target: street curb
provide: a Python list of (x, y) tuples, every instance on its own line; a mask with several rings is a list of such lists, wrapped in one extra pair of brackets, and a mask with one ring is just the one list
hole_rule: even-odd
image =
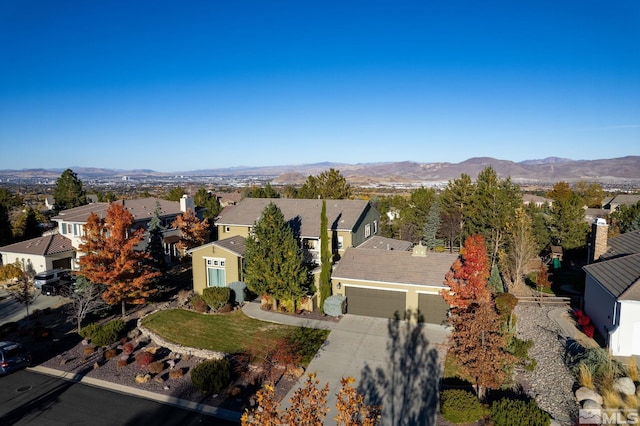
[(141, 389), (131, 388), (127, 386), (85, 376), (41, 366), (36, 366), (32, 367), (28, 367), (27, 370), (44, 374), (65, 380), (81, 383), (121, 393), (143, 398), (165, 404), (212, 416), (224, 420), (234, 422), (240, 422), (241, 413), (221, 408), (219, 408), (182, 399), (176, 397), (159, 394)]

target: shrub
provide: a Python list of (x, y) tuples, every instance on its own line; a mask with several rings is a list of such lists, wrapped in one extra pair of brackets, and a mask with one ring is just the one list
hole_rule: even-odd
[(637, 365), (635, 359), (636, 358), (632, 356), (629, 360), (627, 366), (627, 376), (631, 378), (634, 382), (636, 382), (640, 381), (640, 379)]
[(211, 309), (215, 312), (217, 312), (230, 301), (231, 295), (231, 289), (227, 287), (208, 287), (203, 290), (202, 294), (202, 298)]
[(92, 323), (82, 328), (79, 333), (81, 337), (85, 338), (86, 339), (91, 339), (91, 338), (97, 331), (99, 327), (100, 326), (96, 323)]
[(191, 308), (197, 312), (203, 313), (207, 311), (207, 304), (204, 300), (201, 295), (197, 294), (194, 294), (190, 302)]
[(80, 335), (85, 338), (90, 339), (93, 344), (97, 346), (107, 346), (118, 341), (122, 332), (125, 328), (124, 320), (118, 319), (109, 322), (101, 326), (95, 323), (92, 323), (80, 330)]
[(443, 416), (446, 420), (452, 423), (470, 423), (480, 420), (485, 414), (485, 409), (474, 393), (465, 390), (457, 389), (449, 389), (441, 392), (440, 397), (440, 409)]
[(137, 364), (143, 367), (147, 366), (153, 362), (154, 356), (152, 353), (146, 351), (142, 351), (135, 355), (135, 360)]
[(178, 369), (171, 370), (169, 373), (169, 377), (173, 379), (175, 379), (180, 378), (184, 376), (184, 370), (181, 368), (176, 368)]
[(490, 409), (491, 417), (495, 426), (521, 426), (538, 425), (542, 426), (549, 425), (551, 421), (550, 415), (546, 412), (540, 409), (534, 399), (528, 401), (509, 399), (511, 398), (502, 398), (492, 404)]
[(117, 362), (116, 366), (119, 368), (120, 368), (124, 367), (128, 365), (128, 359), (118, 359)]
[(163, 361), (157, 361), (150, 363), (148, 367), (149, 372), (152, 373), (156, 374), (160, 373), (164, 370), (165, 366)]
[(518, 303), (518, 300), (513, 294), (504, 292), (506, 293), (500, 293), (495, 296), (495, 302), (496, 308), (501, 316), (507, 316), (511, 314)]
[(229, 287), (232, 293), (233, 298), (235, 303), (240, 304), (244, 303), (245, 299), (246, 289), (246, 283), (239, 281), (229, 283)]
[(231, 365), (228, 359), (222, 359), (218, 360), (211, 360), (200, 363), (191, 370), (191, 380), (195, 387), (204, 392), (217, 394), (227, 387), (231, 379)]
[(104, 355), (106, 360), (109, 360), (116, 357), (117, 356), (117, 352), (116, 349), (110, 349), (106, 351)]
[(95, 348), (90, 346), (88, 346), (84, 348), (83, 353), (86, 356), (93, 354), (95, 352)]
[(134, 347), (132, 343), (130, 342), (128, 342), (123, 345), (123, 352), (128, 355), (132, 353), (134, 351)]
[(592, 370), (588, 367), (586, 363), (580, 363), (578, 369), (578, 383), (582, 386), (592, 389), (594, 389), (593, 374)]

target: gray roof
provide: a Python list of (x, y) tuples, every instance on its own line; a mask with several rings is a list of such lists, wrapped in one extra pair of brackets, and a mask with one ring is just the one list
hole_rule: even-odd
[(2, 247), (0, 247), (0, 252), (9, 253), (15, 253), (46, 256), (74, 250), (70, 239), (59, 234), (53, 234), (16, 243)]
[(246, 238), (239, 236), (234, 236), (229, 238), (217, 241), (212, 242), (211, 244), (226, 250), (239, 256), (242, 257), (245, 255), (246, 247)]
[(446, 288), (444, 282), (445, 276), (459, 255), (444, 253), (428, 253), (424, 256), (414, 256), (412, 252), (406, 251), (395, 251), (348, 248), (340, 260), (336, 265), (332, 274), (332, 280), (346, 279), (367, 281), (381, 283), (420, 285), (432, 286)]
[(606, 201), (603, 205), (604, 207), (613, 205), (615, 206), (624, 205), (630, 206), (640, 202), (640, 194), (617, 194), (613, 198), (609, 200), (604, 200)]
[[(182, 213), (179, 202), (176, 202), (153, 198), (140, 198), (142, 199), (120, 200), (113, 202), (122, 204), (133, 216), (135, 221), (148, 220), (151, 218), (156, 207), (156, 202), (160, 203), (161, 212), (160, 216), (175, 216)], [(85, 223), (91, 213), (95, 213), (99, 218), (106, 218), (106, 213), (109, 207), (110, 203), (104, 202), (99, 203), (94, 203), (62, 211), (51, 220), (70, 222)]]
[[(217, 225), (232, 226), (252, 226), (260, 217), (266, 206), (272, 202), (278, 206), (282, 212), (286, 221), (292, 222), (299, 220), (299, 229), (294, 229), (303, 237), (319, 237), (320, 231), (320, 219), (322, 204), (322, 200), (311, 199), (253, 198), (245, 198), (236, 206), (232, 209), (222, 213), (217, 221)], [(326, 200), (326, 207), (329, 229), (335, 231), (340, 230), (353, 231), (359, 220), (366, 211), (369, 205), (368, 201), (360, 200)]]
[(615, 297), (619, 300), (640, 300), (640, 254), (635, 254), (604, 261), (602, 261), (585, 266), (583, 269)]
[(600, 260), (608, 260), (634, 254), (640, 253), (640, 230), (636, 230), (619, 235), (608, 239), (607, 244), (607, 250), (600, 258)]
[(356, 248), (367, 249), (396, 250), (399, 251), (408, 251), (412, 249), (413, 245), (411, 242), (407, 241), (401, 240), (378, 236), (376, 235), (366, 240)]

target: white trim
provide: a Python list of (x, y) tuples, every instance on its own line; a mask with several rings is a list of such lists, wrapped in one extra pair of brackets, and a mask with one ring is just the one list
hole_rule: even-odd
[[(399, 292), (408, 293), (409, 290), (405, 289), (391, 289), (378, 287), (366, 286), (356, 285), (345, 283), (342, 282), (341, 284), (343, 288), (347, 287), (360, 288), (378, 290)], [(333, 282), (333, 278), (332, 276), (332, 280)], [(346, 288), (345, 291), (346, 293)]]
[(418, 288), (420, 287), (424, 287), (439, 288), (445, 289), (449, 288), (445, 286), (439, 287), (432, 284), (416, 284), (412, 283), (392, 282), (388, 282), (376, 281), (360, 279), (344, 277), (332, 276), (331, 279), (333, 281), (345, 280), (350, 281), (358, 281), (370, 283), (374, 283), (392, 285), (399, 286), (397, 285), (409, 286)]
[(417, 294), (421, 294), (436, 295), (440, 295), (439, 291), (434, 293), (434, 292), (418, 290), (419, 291), (416, 291)]

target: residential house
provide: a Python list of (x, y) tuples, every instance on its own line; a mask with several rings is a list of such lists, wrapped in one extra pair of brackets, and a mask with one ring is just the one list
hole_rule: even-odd
[(201, 294), (204, 289), (208, 287), (227, 287), (230, 283), (238, 281), (243, 281), (243, 271), (246, 242), (246, 238), (239, 236), (234, 236), (226, 239), (212, 242), (192, 249), (187, 252), (191, 255), (192, 261), (193, 287), (195, 292)]
[(389, 238), (376, 235), (360, 244), (357, 248), (370, 249), (392, 250), (403, 251), (410, 251), (413, 247), (413, 243), (409, 241), (402, 240)]
[(76, 257), (76, 249), (74, 248), (70, 239), (62, 235), (56, 234), (52, 234), (8, 245), (0, 248), (0, 255), (2, 260), (2, 264), (6, 265), (18, 261), (23, 263), (24, 267), (31, 268), (33, 273), (38, 273), (53, 269), (60, 268), (71, 269)]
[(631, 206), (637, 204), (640, 200), (640, 194), (619, 194), (612, 197), (608, 197), (602, 200), (602, 208), (611, 212), (617, 210), (619, 206), (623, 205), (626, 206)]
[(603, 219), (599, 219), (593, 224), (592, 239), (589, 249), (589, 258), (593, 262), (583, 268), (586, 274), (585, 282), (584, 309), (598, 331), (604, 338), (611, 354), (615, 356), (640, 355), (640, 231), (634, 231), (611, 238), (607, 238), (608, 226)]
[(451, 268), (458, 255), (454, 254), (429, 252), (425, 246), (417, 245), (411, 251), (356, 248), (348, 248), (334, 268), (331, 279), (333, 294), (345, 296), (347, 301), (347, 313), (351, 314), (387, 318), (393, 318), (398, 314), (402, 319), (406, 311), (417, 312), (421, 321), (429, 323), (442, 324), (446, 319), (449, 307), (439, 292), (448, 287), (444, 283), (446, 274)]
[(553, 204), (553, 200), (548, 198), (543, 197), (531, 194), (523, 194), (522, 197), (524, 206), (533, 205), (538, 208), (541, 208), (545, 206), (551, 207)]
[[(270, 203), (276, 204), (282, 212), (286, 221), (291, 225), (295, 235), (301, 239), (302, 246), (306, 249), (306, 261), (310, 264), (320, 264), (320, 228), (322, 200), (308, 199), (289, 199), (245, 198), (232, 209), (223, 211), (216, 222), (218, 239), (226, 239), (233, 236), (249, 237), (252, 228), (261, 215), (266, 206)], [(356, 247), (379, 233), (380, 213), (365, 200), (325, 200), (330, 244), (334, 258), (339, 258), (348, 247)]]
[[(153, 198), (146, 198), (114, 201), (120, 203), (133, 215), (134, 221), (133, 229), (142, 228), (146, 230), (157, 206), (160, 205), (160, 215), (161, 225), (166, 228), (164, 236), (165, 253), (169, 262), (179, 254), (175, 245), (179, 239), (178, 230), (169, 228), (176, 217), (189, 209), (196, 211), (197, 215), (201, 216), (201, 212), (195, 206), (192, 198), (184, 196), (180, 202), (176, 202)], [(52, 218), (58, 225), (58, 233), (70, 239), (74, 248), (78, 249), (82, 242), (81, 238), (84, 234), (84, 227), (91, 212), (102, 218), (106, 218), (107, 211), (111, 203), (106, 202), (89, 204), (62, 211)], [(147, 241), (143, 241), (137, 248), (144, 251)], [(71, 265), (75, 270), (77, 265)]]

